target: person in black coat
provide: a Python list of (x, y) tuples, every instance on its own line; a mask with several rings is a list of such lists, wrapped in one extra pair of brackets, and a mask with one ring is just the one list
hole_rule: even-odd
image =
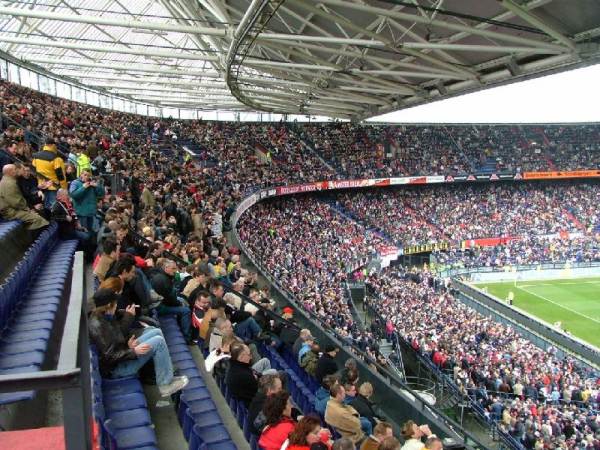
[(255, 420), (261, 412), (264, 404), (268, 396), (278, 393), (282, 390), (282, 383), (279, 375), (266, 375), (262, 376), (259, 383), (261, 385), (259, 390), (252, 400), (248, 408), (248, 415), (250, 426), (250, 430), (253, 434), (258, 435), (262, 432), (262, 429), (257, 429), (255, 426)]
[(373, 392), (373, 388), (370, 382), (363, 382), (358, 389), (358, 393), (351, 402), (350, 405), (359, 413), (360, 417), (366, 417), (371, 423), (373, 427), (378, 423), (375, 419), (380, 420), (375, 411), (374, 407), (375, 407), (374, 403), (369, 400)]
[(191, 311), (186, 301), (178, 298), (174, 278), (177, 271), (177, 266), (175, 262), (167, 259), (159, 269), (155, 271), (151, 279), (152, 288), (162, 297), (161, 305), (157, 308), (159, 315), (173, 314), (177, 315), (180, 327), (188, 343), (192, 343), (191, 336)]
[(335, 374), (338, 370), (338, 366), (335, 360), (336, 356), (340, 349), (330, 344), (325, 347), (323, 355), (318, 359), (317, 367), (315, 372), (315, 376), (318, 382), (322, 384), (322, 381), (325, 376)]
[(230, 366), (226, 376), (226, 383), (231, 394), (236, 399), (243, 402), (248, 408), (253, 398), (256, 396), (258, 389), (258, 378), (251, 366), (251, 351), (246, 344), (236, 343), (231, 346), (230, 354), (231, 352)]

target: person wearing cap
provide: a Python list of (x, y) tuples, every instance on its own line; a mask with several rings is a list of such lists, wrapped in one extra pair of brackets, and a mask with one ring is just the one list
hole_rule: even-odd
[(166, 397), (180, 390), (188, 384), (188, 378), (184, 376), (174, 376), (172, 362), (164, 338), (160, 329), (148, 326), (139, 337), (130, 336), (129, 338), (124, 334), (124, 330), (128, 330), (135, 319), (135, 305), (130, 305), (123, 311), (117, 312), (117, 303), (119, 295), (110, 289), (98, 289), (93, 298), (96, 309), (90, 314), (89, 331), (91, 341), (96, 347), (98, 351), (100, 371), (103, 377), (118, 378), (133, 376), (151, 359), (153, 360), (157, 386), (162, 397)]
[(315, 377), (319, 383), (322, 383), (323, 379), (326, 375), (334, 374), (338, 372), (338, 366), (335, 360), (335, 358), (339, 350), (334, 344), (329, 344), (325, 346), (323, 355), (319, 359), (315, 373)]

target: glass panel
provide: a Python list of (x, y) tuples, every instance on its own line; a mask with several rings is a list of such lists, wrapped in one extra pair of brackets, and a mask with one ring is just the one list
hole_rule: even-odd
[(216, 120), (229, 121), (234, 121), (235, 119), (234, 113), (230, 112), (218, 111), (217, 114), (218, 119)]
[(60, 97), (64, 98), (71, 99), (71, 86), (59, 81), (57, 81), (57, 96)]
[(49, 78), (48, 81), (48, 93), (51, 95), (56, 96), (56, 81), (53, 79)]
[(99, 97), (98, 93), (91, 91), (87, 91), (86, 96), (87, 100), (87, 104), (88, 103), (94, 106), (99, 106)]
[(198, 118), (202, 120), (208, 120), (206, 121), (213, 120), (218, 120), (216, 111), (198, 111)]
[(148, 115), (152, 116), (153, 117), (160, 117), (161, 113), (160, 109), (156, 107), (152, 106), (148, 106)]
[(149, 111), (148, 111), (149, 109), (147, 105), (141, 104), (138, 103), (136, 106), (136, 110), (137, 114), (142, 115), (148, 115)]
[(166, 118), (171, 118), (169, 117), (175, 118), (179, 118), (179, 109), (177, 108), (168, 108), (164, 107), (166, 108), (162, 108), (162, 116)]
[(7, 61), (3, 60), (0, 60), (0, 78), (2, 78), (4, 80), (8, 80), (8, 74)]
[(136, 112), (136, 103), (132, 102), (128, 102), (128, 112), (135, 114)]
[(122, 99), (114, 98), (113, 99), (113, 107), (115, 110), (122, 111), (124, 110), (124, 103)]
[(19, 67), (11, 63), (8, 63), (8, 80), (14, 83), (20, 84), (19, 69)]
[(85, 103), (86, 99), (85, 95), (85, 91), (79, 87), (73, 86), (72, 89), (72, 99), (79, 102)]
[(30, 87), (30, 71), (22, 67), (19, 67), (20, 80), (20, 84), (26, 87)]
[(194, 120), (197, 118), (196, 114), (197, 114), (196, 110), (193, 110), (184, 109), (180, 110), (180, 117), (181, 119)]
[(100, 98), (100, 106), (103, 108), (111, 109), (112, 107), (111, 98), (105, 95), (101, 95)]
[(49, 87), (48, 83), (49, 79), (46, 76), (40, 75), (38, 77), (39, 86), (39, 90), (44, 93), (49, 93)]

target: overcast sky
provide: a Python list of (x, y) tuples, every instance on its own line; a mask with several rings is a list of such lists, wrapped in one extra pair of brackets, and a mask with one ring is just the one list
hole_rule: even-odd
[(448, 123), (465, 122), (521, 122), (525, 123), (538, 122), (600, 122), (600, 65), (588, 67), (490, 89), (379, 116), (368, 120), (377, 121), (409, 123), (438, 122)]

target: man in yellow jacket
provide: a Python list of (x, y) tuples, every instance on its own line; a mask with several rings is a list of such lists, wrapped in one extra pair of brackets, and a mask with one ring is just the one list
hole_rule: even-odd
[(32, 164), (35, 168), (38, 175), (38, 184), (44, 195), (44, 206), (47, 210), (51, 209), (56, 200), (56, 193), (59, 188), (67, 189), (67, 184), (64, 160), (58, 155), (55, 141), (49, 138), (41, 151), (33, 154)]

